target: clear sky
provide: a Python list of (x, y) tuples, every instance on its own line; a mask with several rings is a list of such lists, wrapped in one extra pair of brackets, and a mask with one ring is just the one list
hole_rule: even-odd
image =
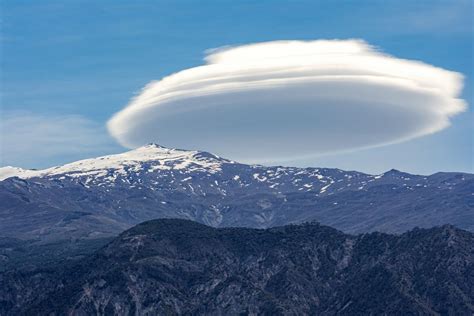
[(415, 173), (427, 174), (439, 171), (460, 171), (473, 172), (473, 153), (474, 117), (472, 108), (473, 62), (473, 9), (471, 0), (430, 1), (243, 1), (38, 1), (4, 0), (1, 5), (1, 121), (2, 125), (0, 166), (11, 165), (30, 168), (41, 168), (84, 158), (125, 151), (107, 132), (105, 125), (110, 116), (120, 110), (149, 82), (184, 69), (201, 65), (205, 50), (217, 47), (275, 40), (299, 40), (360, 38), (396, 57), (422, 61), (432, 65), (465, 74), (465, 86), (461, 97), (469, 103), (469, 110), (452, 118), (450, 127), (435, 134), (394, 145), (302, 160), (286, 161), (286, 165), (342, 168), (377, 173), (393, 168)]

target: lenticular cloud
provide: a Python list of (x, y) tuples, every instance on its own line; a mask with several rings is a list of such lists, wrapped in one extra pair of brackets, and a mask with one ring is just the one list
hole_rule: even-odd
[(259, 162), (301, 158), (342, 151), (348, 151), (400, 142), (436, 132), (448, 126), (450, 117), (464, 110), (467, 105), (458, 97), (462, 88), (462, 75), (420, 62), (396, 58), (382, 53), (362, 40), (317, 40), (313, 41), (276, 41), (210, 50), (205, 59), (206, 65), (184, 70), (148, 84), (124, 109), (113, 116), (108, 123), (109, 132), (125, 147), (135, 147), (151, 141), (172, 147), (202, 149), (247, 162)]

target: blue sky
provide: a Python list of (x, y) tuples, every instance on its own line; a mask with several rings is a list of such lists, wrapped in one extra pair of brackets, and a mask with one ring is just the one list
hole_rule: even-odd
[[(22, 117), (2, 130), (1, 164), (33, 168), (41, 168), (92, 156), (124, 151), (108, 134), (104, 126), (112, 114), (122, 109), (137, 92), (149, 82), (183, 69), (201, 65), (204, 52), (210, 48), (273, 40), (296, 39), (300, 40), (361, 38), (390, 54), (402, 58), (417, 60), (465, 74), (465, 88), (462, 96), (470, 105), (469, 110), (453, 118), (452, 126), (438, 133), (400, 144), (336, 155), (286, 162), (287, 165), (336, 167), (376, 173), (393, 168), (424, 174), (440, 171), (462, 171), (473, 172), (473, 123), (472, 100), (473, 54), (473, 22), (472, 1), (197, 1), (2, 1), (1, 19), (2, 120)], [(43, 127), (26, 139), (20, 135), (28, 122), (37, 122), (35, 126), (43, 126), (41, 122), (53, 118), (57, 121), (64, 117), (68, 119), (62, 130), (46, 133)], [(49, 146), (47, 139), (56, 133), (62, 136), (60, 145)], [(20, 132), (10, 133), (13, 128), (19, 128)]]

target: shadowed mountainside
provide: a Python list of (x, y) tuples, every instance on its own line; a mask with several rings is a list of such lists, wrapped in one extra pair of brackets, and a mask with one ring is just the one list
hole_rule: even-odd
[(84, 315), (94, 314), (103, 315), (115, 313), (119, 315), (194, 314), (237, 315), (248, 314), (285, 315), (317, 314), (326, 315), (387, 314), (466, 315), (474, 312), (474, 234), (449, 225), (428, 229), (415, 229), (400, 236), (376, 233), (353, 236), (316, 223), (261, 229), (237, 228), (214, 228), (186, 220), (164, 219), (145, 222), (126, 231), (96, 253), (76, 263), (49, 269), (45, 268), (1, 274), (0, 315), (61, 315), (65, 314)]

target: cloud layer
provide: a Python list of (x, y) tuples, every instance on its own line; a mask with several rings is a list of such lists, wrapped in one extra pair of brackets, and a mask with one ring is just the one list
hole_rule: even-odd
[(40, 115), (29, 112), (3, 112), (0, 129), (1, 133), (0, 144), (0, 167), (10, 165), (31, 168), (40, 168), (53, 166), (68, 160), (72, 161), (100, 154), (117, 151), (118, 147), (107, 133), (102, 125), (79, 115)]
[(355, 150), (400, 142), (436, 132), (448, 126), (450, 117), (464, 110), (466, 106), (458, 97), (462, 88), (462, 75), (420, 62), (400, 59), (382, 53), (362, 40), (317, 40), (313, 41), (276, 41), (216, 49), (208, 52), (205, 65), (185, 70), (148, 84), (124, 109), (113, 116), (108, 123), (109, 132), (124, 146), (133, 148), (148, 142), (156, 142), (170, 147), (202, 149), (247, 162), (262, 162), (305, 158), (329, 153)]

